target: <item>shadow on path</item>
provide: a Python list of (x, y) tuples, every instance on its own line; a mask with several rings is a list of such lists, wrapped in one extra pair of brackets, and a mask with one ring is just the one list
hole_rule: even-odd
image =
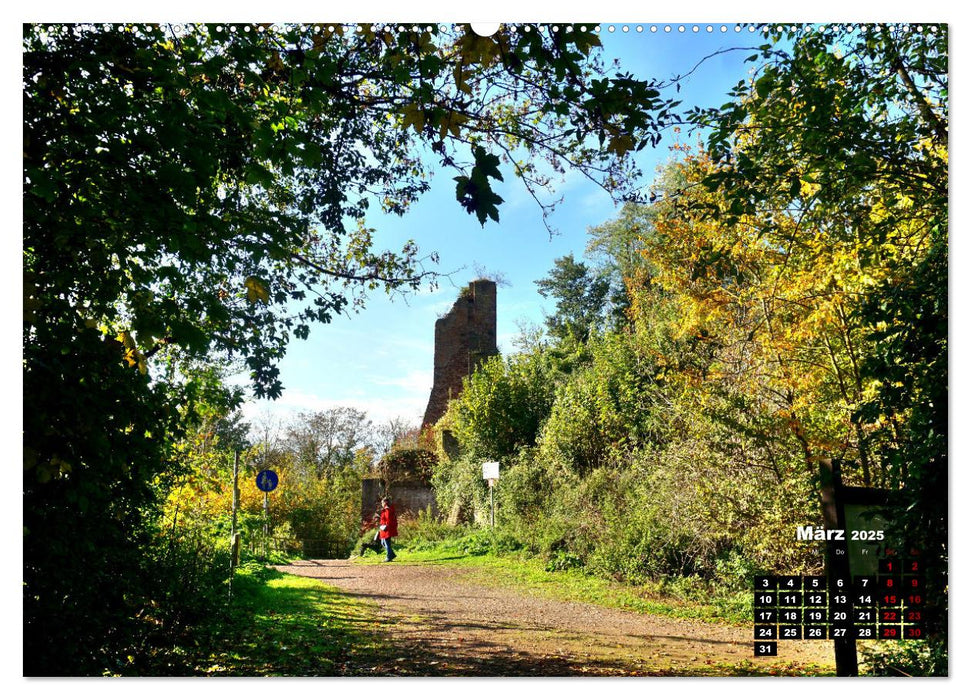
[(374, 618), (352, 621), (372, 642), (347, 656), (341, 675), (392, 676), (655, 676), (754, 675), (767, 673), (774, 660), (753, 660), (748, 630), (646, 615), (587, 604), (532, 597), (513, 590), (487, 587), (466, 581), (460, 568), (416, 565), (362, 565), (343, 560), (316, 560), (278, 567), (281, 571), (314, 578), (341, 589), (342, 593), (376, 609)]

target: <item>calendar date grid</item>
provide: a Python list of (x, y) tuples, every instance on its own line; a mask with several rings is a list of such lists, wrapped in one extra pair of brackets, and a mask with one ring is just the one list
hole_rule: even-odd
[(753, 604), (755, 656), (776, 656), (778, 641), (859, 639), (885, 641), (920, 639), (924, 637), (924, 581), (921, 562), (916, 559), (884, 559), (879, 562), (877, 574), (873, 575), (828, 579), (824, 576), (788, 575), (761, 575), (754, 578)]

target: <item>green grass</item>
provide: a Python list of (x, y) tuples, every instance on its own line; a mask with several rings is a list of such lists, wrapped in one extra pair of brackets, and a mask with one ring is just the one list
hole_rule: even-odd
[(348, 662), (351, 657), (373, 655), (376, 638), (365, 631), (373, 624), (373, 614), (369, 607), (313, 579), (288, 575), (254, 564), (239, 569), (235, 578), (233, 602), (219, 619), (210, 622), (207, 627), (197, 629), (185, 646), (165, 650), (164, 658), (158, 658), (151, 675), (208, 676), (330, 676), (355, 674)]
[[(610, 581), (587, 574), (580, 570), (548, 571), (542, 558), (517, 551), (497, 555), (490, 552), (467, 553), (461, 539), (410, 546), (404, 541), (395, 550), (398, 555), (394, 565), (420, 564), (472, 568), (467, 574), (477, 584), (501, 587), (510, 587), (533, 596), (597, 604), (615, 608), (676, 618), (739, 625), (752, 622), (751, 596), (745, 593), (721, 594), (696, 588), (677, 595), (663, 590), (657, 585), (636, 586)], [(368, 554), (354, 561), (364, 564), (383, 563), (383, 556)], [(667, 584), (670, 590), (678, 587)]]

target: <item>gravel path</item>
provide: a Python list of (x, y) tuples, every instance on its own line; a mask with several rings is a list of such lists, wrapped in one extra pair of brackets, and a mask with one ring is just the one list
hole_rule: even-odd
[(832, 665), (832, 645), (823, 642), (780, 642), (778, 658), (754, 658), (752, 629), (674, 619), (587, 604), (529, 596), (511, 588), (485, 585), (472, 580), (473, 569), (425, 564), (360, 565), (348, 560), (311, 560), (275, 567), (284, 572), (317, 579), (377, 607), (378, 613), (367, 629), (390, 643), (376, 659), (351, 659), (347, 672), (354, 674), (411, 675), (561, 676), (566, 675), (723, 675), (718, 665), (754, 665), (784, 669), (806, 664)]

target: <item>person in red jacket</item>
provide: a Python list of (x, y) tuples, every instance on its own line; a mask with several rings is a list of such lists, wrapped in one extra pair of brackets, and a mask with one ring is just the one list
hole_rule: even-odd
[(379, 531), (379, 536), (386, 553), (386, 562), (390, 562), (397, 557), (392, 548), (392, 538), (398, 536), (396, 512), (389, 496), (382, 498), (381, 505)]

